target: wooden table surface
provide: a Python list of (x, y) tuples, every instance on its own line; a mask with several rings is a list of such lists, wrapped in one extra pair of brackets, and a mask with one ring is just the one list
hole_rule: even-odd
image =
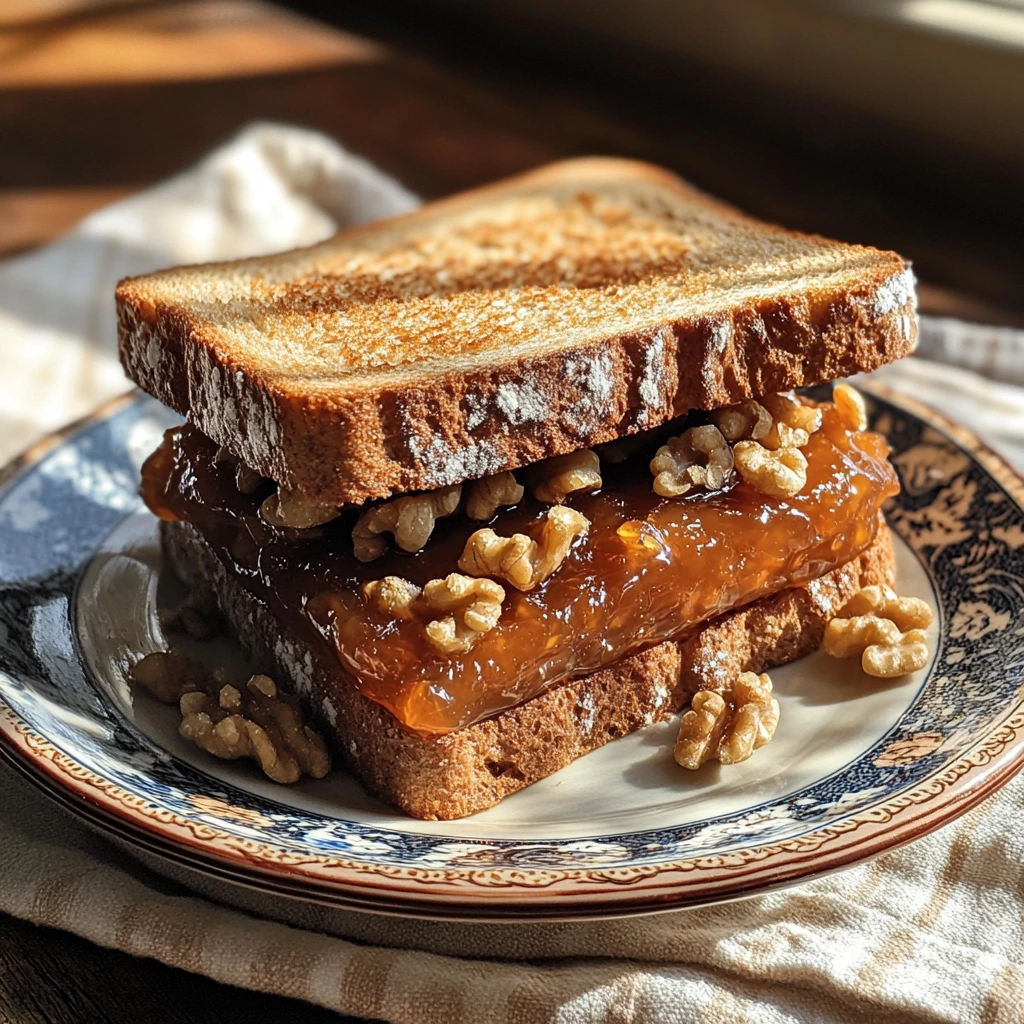
[[(333, 19), (363, 34), (354, 34), (252, 0), (188, 0), (91, 3), (86, 0), (5, 0), (0, 9), (0, 258), (54, 238), (91, 210), (180, 170), (255, 117), (305, 124), (333, 135), (426, 197), (441, 195), (571, 154), (617, 153), (657, 160), (754, 213), (802, 228), (898, 249), (914, 259), (923, 280), (923, 308), (991, 322), (1022, 322), (1020, 234), (1008, 243), (1005, 231), (927, 194), (895, 187), (890, 178), (861, 174), (823, 151), (803, 153), (701, 104), (653, 102), (649, 82), (632, 89), (620, 79), (548, 62), (535, 66), (518, 60), (497, 37), (467, 39), (435, 15), (429, 25), (402, 4), (329, 4)], [(0, 1022), (337, 1020), (315, 1008), (238, 990), (97, 947), (73, 937), (0, 917)]]

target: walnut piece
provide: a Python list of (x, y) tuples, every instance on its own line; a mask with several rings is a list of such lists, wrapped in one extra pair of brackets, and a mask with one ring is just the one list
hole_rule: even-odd
[(719, 428), (712, 424), (688, 428), (681, 435), (671, 438), (657, 452), (650, 464), (650, 470), (654, 477), (654, 492), (663, 497), (678, 497), (696, 487), (711, 491), (720, 489), (729, 479), (734, 466), (733, 452)]
[(500, 585), (489, 579), (477, 579), (454, 572), (443, 579), (430, 580), (423, 589), (422, 598), (425, 608), (430, 612), (448, 613), (427, 623), (425, 631), (430, 642), (444, 653), (467, 652), (484, 633), (495, 627), (500, 616), (505, 592)]
[(840, 659), (845, 659), (861, 655), (868, 646), (894, 646), (899, 643), (901, 632), (893, 621), (873, 614), (866, 614), (847, 618), (836, 617), (829, 622), (825, 631), (822, 647), (829, 656)]
[(893, 620), (871, 613), (845, 618), (836, 618), (830, 621), (825, 632), (823, 648), (828, 655), (838, 658), (861, 657), (862, 669), (866, 674), (881, 678), (894, 678), (922, 668), (927, 664), (929, 653), (925, 632), (919, 628), (913, 628), (903, 633)]
[(560, 504), (548, 509), (536, 541), (525, 534), (515, 534), (510, 537), (501, 537), (489, 528), (478, 530), (469, 537), (457, 566), (464, 572), (473, 577), (494, 576), (504, 579), (521, 591), (528, 591), (553, 574), (561, 565), (573, 544), (588, 532), (591, 523), (586, 517), (574, 509)]
[(307, 529), (322, 525), (336, 518), (340, 513), (340, 508), (334, 504), (326, 504), (309, 500), (296, 492), (280, 489), (265, 499), (260, 506), (259, 513), (262, 520), (272, 526), (280, 528)]
[(768, 743), (773, 736), (779, 719), (779, 705), (772, 693), (772, 684), (769, 675), (746, 672), (740, 675), (725, 694), (702, 690), (694, 696), (690, 708), (682, 717), (674, 752), (675, 759), (683, 768), (696, 769), (709, 760), (717, 760), (723, 764), (734, 764), (748, 759), (754, 750)]
[(278, 783), (296, 783), (303, 773), (317, 779), (324, 777), (331, 768), (330, 756), (323, 738), (305, 723), (298, 701), (294, 698), (280, 693), (272, 679), (264, 675), (253, 675), (243, 690), (226, 683), (214, 694), (200, 690), (184, 694), (180, 700), (181, 722), (178, 730), (182, 736), (212, 755), (227, 760), (247, 757), (256, 761), (267, 776)]
[(551, 504), (562, 504), (568, 495), (575, 492), (599, 489), (602, 485), (599, 456), (593, 450), (585, 449), (544, 460), (530, 468), (531, 483), (534, 496), (537, 500)]
[[(809, 436), (820, 428), (822, 420), (822, 412), (820, 408), (805, 404), (792, 392), (787, 393), (769, 394), (760, 400), (771, 415), (775, 426), (782, 425), (795, 432)], [(776, 447), (787, 446), (780, 435)], [(773, 441), (773, 433), (771, 429), (766, 435), (766, 440)]]
[(398, 619), (407, 620), (415, 618), (418, 604), (422, 593), (422, 589), (404, 578), (395, 576), (387, 576), (380, 580), (365, 583), (362, 588), (364, 595), (381, 610)]
[(711, 423), (717, 427), (727, 442), (733, 442), (744, 440), (760, 440), (772, 429), (773, 421), (771, 414), (762, 404), (753, 400), (746, 400), (735, 405), (715, 410), (708, 415)]
[(912, 629), (902, 634), (896, 646), (872, 645), (864, 650), (862, 657), (862, 669), (866, 674), (879, 678), (895, 678), (922, 668), (928, 663), (929, 653), (925, 631), (918, 629)]
[(132, 682), (143, 687), (149, 694), (162, 703), (177, 703), (183, 695), (200, 690), (206, 679), (204, 671), (197, 663), (186, 657), (170, 652), (155, 652), (145, 656), (129, 668), (129, 677)]
[(228, 462), (236, 467), (236, 486), (240, 493), (245, 494), (255, 493), (263, 485), (265, 478), (254, 469), (242, 461), (225, 447), (220, 445), (215, 454), (214, 463)]
[(473, 520), (488, 521), (495, 515), (499, 508), (517, 505), (523, 499), (524, 487), (517, 482), (512, 472), (504, 472), (471, 482), (467, 487), (466, 515)]
[(437, 519), (455, 513), (461, 501), (461, 485), (452, 485), (432, 492), (397, 498), (367, 510), (361, 515), (352, 531), (355, 558), (364, 562), (372, 561), (384, 553), (388, 544), (380, 534), (391, 533), (397, 545), (404, 551), (413, 552), (422, 549), (431, 536)]
[(764, 494), (777, 497), (791, 497), (801, 491), (806, 484), (807, 476), (807, 460), (798, 447), (785, 447), (770, 451), (757, 441), (740, 441), (733, 448), (736, 468), (742, 479)]
[(848, 618), (870, 614), (892, 621), (902, 633), (912, 629), (924, 629), (933, 622), (933, 612), (928, 603), (919, 598), (909, 597), (900, 597), (888, 586), (883, 584), (865, 587), (860, 590), (848, 601), (839, 614), (839, 618)]
[(833, 389), (833, 400), (843, 426), (849, 431), (862, 431), (867, 429), (868, 424), (866, 406), (864, 399), (860, 393), (850, 385), (844, 382), (835, 385)]
[(184, 633), (196, 640), (203, 641), (210, 640), (221, 632), (221, 621), (216, 606), (202, 601), (191, 592), (176, 608), (165, 607), (159, 609), (160, 624), (165, 631)]

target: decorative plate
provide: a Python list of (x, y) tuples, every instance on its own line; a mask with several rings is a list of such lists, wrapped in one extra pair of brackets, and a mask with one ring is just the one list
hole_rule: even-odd
[[(613, 916), (715, 902), (805, 880), (896, 847), (954, 819), (1006, 781), (1024, 762), (1024, 482), (972, 435), (911, 401), (876, 390), (870, 402), (873, 425), (889, 437), (904, 489), (887, 510), (898, 539), (900, 590), (928, 598), (939, 612), (932, 632), (933, 663), (910, 678), (886, 683), (866, 680), (856, 667), (816, 655), (773, 673), (783, 712), (775, 740), (745, 764), (683, 772), (671, 760), (672, 723), (659, 724), (608, 745), (488, 811), (454, 822), (416, 822), (367, 797), (343, 771), (285, 789), (267, 781), (249, 764), (216, 762), (177, 736), (174, 711), (132, 694), (124, 681), (128, 664), (143, 653), (165, 646), (156, 614), (158, 592), (176, 585), (160, 573), (156, 525), (135, 494), (139, 465), (173, 417), (149, 398), (130, 394), (26, 454), (6, 471), (0, 484), (0, 753), (52, 798), (168, 873), (330, 906), (434, 917), (492, 920)], [(223, 640), (213, 658), (236, 657)]]

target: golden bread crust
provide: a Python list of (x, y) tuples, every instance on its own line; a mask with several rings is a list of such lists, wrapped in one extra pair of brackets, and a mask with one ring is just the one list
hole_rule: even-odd
[(768, 226), (711, 199), (661, 169), (631, 161), (595, 158), (564, 162), (422, 208), (403, 217), (343, 233), (320, 245), (279, 256), (167, 271), (122, 281), (117, 290), (120, 353), (128, 376), (266, 476), (311, 498), (343, 504), (459, 483), (652, 427), (692, 409), (714, 408), (766, 393), (830, 381), (898, 359), (911, 351), (917, 338), (913, 276), (900, 256)]

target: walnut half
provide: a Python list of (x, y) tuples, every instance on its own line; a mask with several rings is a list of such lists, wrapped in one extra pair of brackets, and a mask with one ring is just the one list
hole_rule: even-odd
[(437, 519), (455, 513), (461, 501), (461, 485), (452, 485), (432, 492), (397, 498), (367, 510), (361, 515), (352, 531), (355, 558), (364, 562), (372, 561), (383, 554), (387, 545), (382, 533), (391, 533), (400, 549), (409, 552), (419, 551), (427, 542), (433, 531)]
[(682, 717), (674, 752), (675, 759), (683, 768), (696, 769), (709, 760), (717, 760), (723, 764), (734, 764), (748, 759), (754, 750), (768, 743), (773, 736), (779, 720), (779, 704), (772, 694), (772, 684), (769, 675), (743, 672), (725, 694), (709, 691), (700, 691), (694, 696), (690, 708)]
[(889, 586), (883, 584), (868, 586), (860, 589), (847, 603), (840, 612), (840, 618), (847, 618), (872, 614), (891, 621), (902, 631), (927, 628), (933, 620), (933, 613), (927, 602), (919, 598), (901, 597)]
[(766, 395), (761, 401), (772, 417), (773, 421), (772, 427), (761, 440), (762, 445), (771, 450), (790, 448), (800, 448), (807, 444), (810, 436), (820, 428), (822, 420), (822, 411), (814, 406), (804, 404), (793, 392)]
[(772, 451), (755, 441), (741, 441), (736, 444), (734, 450), (735, 466), (743, 480), (764, 494), (777, 497), (792, 497), (803, 489), (807, 481), (807, 459), (798, 447), (782, 447)]
[(260, 518), (269, 525), (281, 528), (308, 529), (325, 524), (338, 517), (340, 510), (339, 506), (312, 501), (296, 492), (280, 489), (269, 496), (261, 503), (259, 511)]
[(833, 400), (841, 421), (846, 429), (852, 431), (863, 431), (867, 429), (868, 423), (867, 413), (865, 400), (859, 392), (848, 384), (842, 382), (835, 385), (833, 389)]
[(433, 613), (440, 612), (443, 616), (426, 623), (425, 632), (431, 643), (444, 653), (458, 653), (468, 651), (483, 634), (497, 626), (506, 592), (500, 585), (489, 579), (477, 579), (454, 573), (445, 578), (430, 581), (423, 587), (422, 600), (427, 610)]
[(727, 442), (734, 442), (744, 440), (759, 440), (767, 434), (773, 425), (772, 416), (766, 408), (755, 400), (746, 400), (735, 405), (718, 409), (709, 413), (710, 422), (718, 428)]
[(712, 491), (722, 488), (731, 476), (733, 468), (733, 453), (719, 428), (712, 424), (689, 428), (680, 435), (669, 439), (656, 453), (650, 464), (650, 470), (654, 477), (653, 489), (659, 495), (665, 497), (678, 497), (696, 488)]
[(362, 588), (364, 595), (382, 611), (397, 619), (408, 620), (415, 618), (417, 606), (423, 589), (404, 578), (395, 576), (388, 576), (379, 580), (365, 583)]
[(431, 580), (422, 588), (400, 577), (391, 576), (363, 584), (364, 597), (380, 610), (400, 620), (427, 620), (423, 630), (431, 644), (444, 653), (461, 653), (469, 650), (483, 634), (497, 625), (506, 591), (498, 584), (488, 579), (476, 579), (454, 573), (443, 579)]
[(514, 534), (510, 537), (501, 537), (489, 528), (478, 530), (469, 537), (457, 566), (464, 572), (474, 577), (495, 576), (504, 579), (521, 591), (528, 591), (553, 574), (561, 565), (575, 541), (588, 533), (590, 521), (576, 510), (561, 504), (548, 509), (536, 541), (525, 534)]
[(472, 519), (482, 521), (490, 520), (500, 508), (517, 505), (524, 497), (524, 488), (516, 480), (512, 472), (505, 472), (476, 480), (467, 485), (467, 498), (465, 506), (466, 515)]
[(540, 501), (551, 504), (562, 504), (568, 495), (577, 492), (599, 489), (602, 485), (599, 457), (593, 450), (584, 449), (544, 460), (530, 468), (530, 474), (534, 497)]

